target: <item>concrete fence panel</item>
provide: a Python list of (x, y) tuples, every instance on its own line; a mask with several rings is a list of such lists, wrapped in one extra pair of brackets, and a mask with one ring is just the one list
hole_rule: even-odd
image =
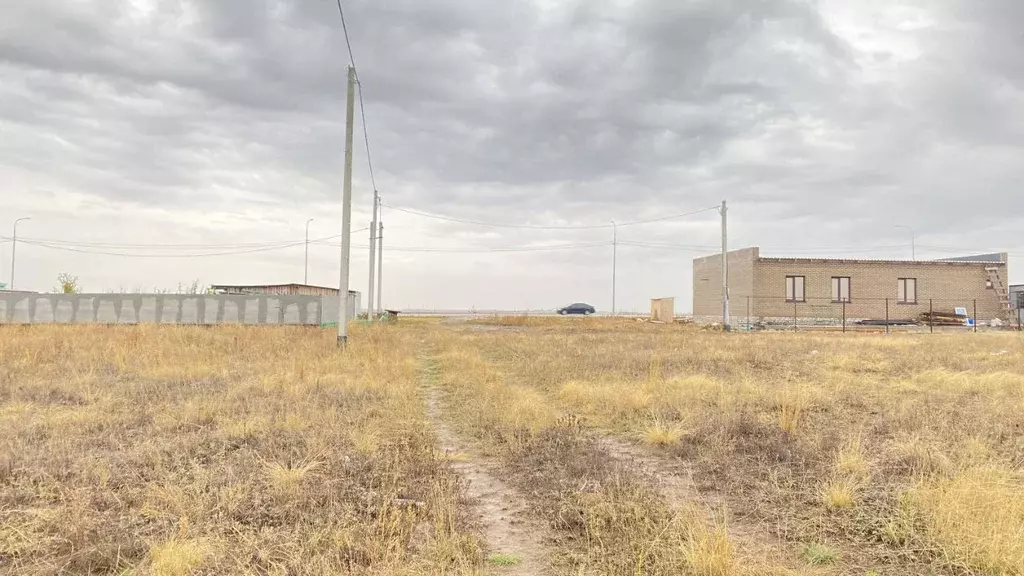
[[(169, 324), (199, 324), (208, 325), (234, 323), (257, 325), (319, 325), (326, 320), (324, 305), (326, 298), (321, 296), (235, 295), (97, 294), (37, 294), (12, 292), (0, 293), (0, 324), (41, 324), (64, 323), (89, 324), (135, 324), (146, 323)], [(337, 320), (335, 311), (333, 321)]]

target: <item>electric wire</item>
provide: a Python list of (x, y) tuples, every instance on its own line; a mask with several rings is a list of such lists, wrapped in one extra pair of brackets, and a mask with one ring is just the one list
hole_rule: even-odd
[[(24, 244), (59, 251), (131, 258), (197, 258), (227, 256), (267, 252), (306, 245), (306, 241), (297, 241), (244, 249), (218, 252), (184, 253), (168, 253), (162, 254), (131, 252), (118, 252), (87, 246), (77, 246), (73, 244), (58, 244), (37, 239), (19, 238)], [(541, 246), (509, 246), (486, 248), (404, 246), (391, 247), (388, 249), (400, 252), (468, 253), (538, 252), (543, 251), (568, 250), (610, 246), (611, 242), (600, 242)], [(308, 244), (336, 247), (341, 244), (329, 241), (337, 239), (339, 235), (310, 240)], [(370, 245), (356, 245), (355, 248), (368, 248)], [(356, 232), (369, 230), (364, 228)]]
[(514, 224), (478, 221), (463, 219), (442, 215), (432, 214), (415, 210), (381, 203), (391, 209), (418, 216), (445, 221), (486, 227), (549, 230), (608, 229), (612, 228), (648, 224), (691, 216), (718, 209), (718, 206), (705, 208), (685, 213), (677, 214), (646, 220), (639, 220), (613, 224), (609, 223), (588, 225), (546, 225)]
[(359, 77), (358, 70), (355, 63), (354, 56), (343, 8), (341, 0), (337, 0), (337, 6), (340, 17), (351, 67), (356, 71), (356, 77), (357, 91), (365, 145), (367, 156), (368, 170), (374, 192), (377, 188), (371, 155), (362, 89), (362, 82)]
[[(18, 242), (43, 244), (79, 248), (100, 248), (113, 250), (124, 249), (169, 250), (192, 249), (221, 249), (225, 250), (238, 249), (255, 249), (288, 247), (307, 242), (303, 239), (268, 242), (261, 242), (226, 244), (133, 244), (77, 241), (30, 237), (19, 237)], [(319, 241), (340, 238), (340, 234), (314, 239), (309, 239), (310, 244)], [(366, 227), (351, 231), (351, 234), (367, 231), (370, 227)], [(11, 241), (10, 237), (0, 236), (0, 243)]]

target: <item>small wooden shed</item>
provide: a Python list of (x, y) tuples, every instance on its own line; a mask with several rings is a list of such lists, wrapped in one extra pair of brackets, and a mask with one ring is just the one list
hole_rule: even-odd
[(674, 297), (669, 297), (665, 298), (651, 299), (651, 320), (660, 322), (669, 323), (674, 322)]

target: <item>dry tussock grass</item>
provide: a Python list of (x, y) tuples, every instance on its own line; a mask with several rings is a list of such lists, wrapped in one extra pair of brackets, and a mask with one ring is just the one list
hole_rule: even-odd
[[(631, 574), (717, 576), (753, 574), (1024, 574), (1024, 340), (1001, 334), (894, 335), (716, 334), (676, 325), (654, 325), (618, 319), (487, 319), (517, 330), (466, 330), (432, 321), (356, 330), (348, 354), (337, 352), (332, 333), (289, 328), (85, 327), (0, 328), (0, 574), (477, 574), (485, 568), (481, 544), (466, 516), (463, 487), (437, 450), (420, 391), (423, 367), (441, 389), (456, 427), (500, 459), (512, 483), (530, 496), (534, 510), (559, 528), (558, 571), (567, 574)], [(699, 489), (725, 507), (725, 517), (711, 521), (701, 507), (676, 509), (658, 492), (656, 480), (611, 457), (600, 436), (619, 434), (693, 464)], [(726, 521), (739, 515), (800, 547), (804, 567), (783, 567), (752, 554)]]
[[(552, 390), (554, 397), (538, 387), (513, 383), (467, 341), (450, 333), (437, 332), (430, 334), (435, 353), (428, 362), (439, 386), (446, 392), (446, 403), (462, 432), (478, 439), (505, 463), (512, 483), (536, 498), (531, 503), (540, 517), (551, 519), (555, 527), (568, 536), (567, 545), (557, 551), (559, 571), (569, 574), (627, 574), (717, 576), (744, 574), (766, 574), (770, 568), (763, 564), (738, 563), (724, 525), (709, 522), (697, 509), (674, 510), (657, 491), (654, 481), (610, 457), (594, 435), (587, 432), (573, 413), (558, 408), (558, 398), (587, 402), (602, 409), (616, 410), (615, 399), (570, 383)], [(684, 432), (673, 424), (658, 430), (656, 424), (647, 431), (651, 442), (670, 445), (679, 441)]]
[[(348, 353), (339, 353), (330, 332), (289, 328), (133, 326), (129, 327), (38, 326), (0, 328), (0, 573), (19, 574), (340, 574), (476, 573), (482, 564), (481, 550), (465, 516), (460, 482), (436, 453), (433, 434), (425, 423), (413, 342), (402, 332), (381, 327), (356, 331)], [(412, 509), (401, 503), (409, 500), (425, 503)]]
[[(1024, 520), (1019, 503), (1024, 501), (1024, 340), (1013, 334), (875, 335), (755, 334), (727, 335), (619, 321), (605, 320), (600, 323), (538, 323), (540, 328), (513, 332), (477, 332), (446, 335), (448, 353), (471, 359), (472, 371), (448, 358), (449, 388), (472, 404), (476, 423), (496, 421), (485, 412), (496, 409), (519, 413), (528, 420), (530, 410), (543, 410), (542, 428), (568, 414), (586, 430), (624, 434), (694, 462), (705, 489), (719, 491), (735, 512), (755, 517), (789, 540), (817, 545), (823, 540), (840, 546), (841, 572), (885, 568), (904, 573), (951, 572), (1024, 575)], [(528, 445), (538, 429), (483, 428), (469, 422), (471, 429)], [(472, 397), (508, 388), (536, 408), (524, 408), (517, 398), (506, 397), (496, 405)], [(653, 496), (631, 493), (632, 505), (660, 507)], [(692, 573), (699, 563), (684, 556), (675, 560)], [(511, 459), (528, 457), (514, 450)]]

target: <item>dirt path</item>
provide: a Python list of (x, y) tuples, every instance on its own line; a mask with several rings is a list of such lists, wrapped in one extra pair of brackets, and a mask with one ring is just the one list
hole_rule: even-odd
[(425, 371), (424, 386), (427, 414), (437, 434), (441, 448), (449, 458), (453, 469), (468, 481), (467, 493), (474, 503), (473, 512), (482, 530), (488, 549), (487, 573), (496, 575), (541, 576), (550, 573), (550, 556), (545, 542), (553, 540), (549, 528), (530, 514), (522, 495), (497, 478), (489, 469), (496, 468), (476, 452), (470, 444), (459, 437), (444, 420), (441, 407), (441, 393), (434, 385), (429, 367)]

